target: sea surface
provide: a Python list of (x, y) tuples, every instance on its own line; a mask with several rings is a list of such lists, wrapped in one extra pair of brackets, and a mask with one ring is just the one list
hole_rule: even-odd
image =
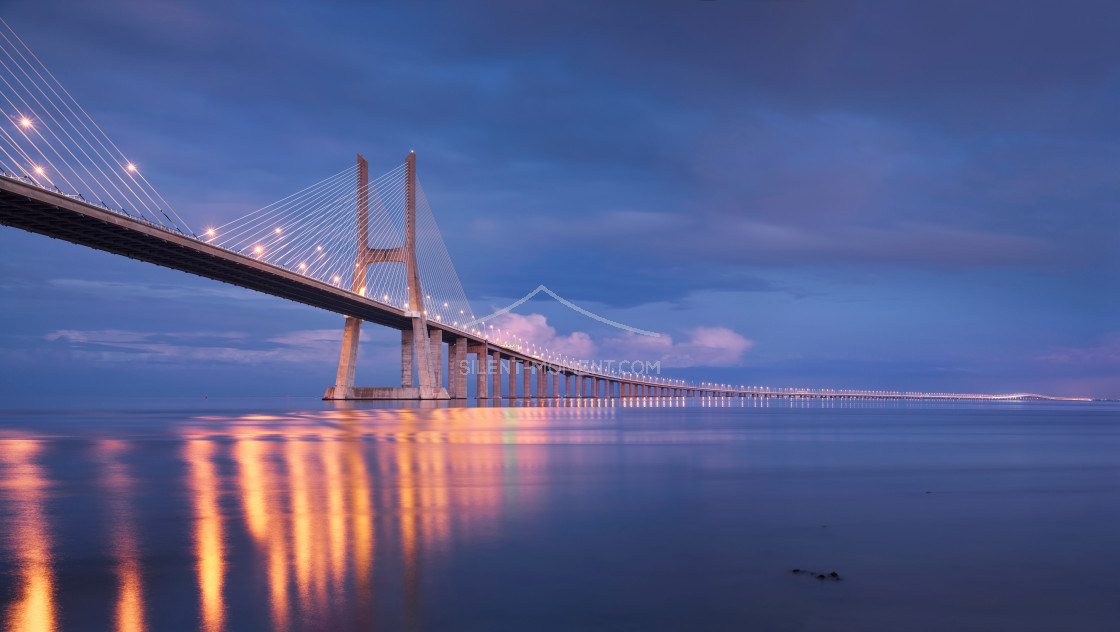
[(38, 409), (0, 412), (0, 620), (7, 631), (516, 630), (909, 630), (1120, 630), (1120, 405), (1108, 403), (959, 404), (713, 400), (683, 403), (679, 400), (587, 401), (580, 405), (446, 408), (338, 405), (307, 399), (210, 400), (98, 402), (73, 410)]

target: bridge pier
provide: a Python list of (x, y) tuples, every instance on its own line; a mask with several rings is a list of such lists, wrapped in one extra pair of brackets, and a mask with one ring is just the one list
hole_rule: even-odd
[(491, 378), (491, 383), (492, 397), (500, 400), (502, 397), (502, 381), (501, 377), (502, 371), (501, 353), (495, 350), (492, 354), (493, 367), (490, 368), (493, 372)]
[[(354, 388), (354, 377), (361, 320), (348, 316), (344, 327), (343, 342), (335, 385), (327, 389), (323, 398), (329, 400), (362, 399), (449, 399), (451, 394), (442, 387), (441, 365), (442, 333), (437, 332), (434, 340), (429, 335), (424, 308), (423, 296), (416, 259), (416, 198), (417, 194), (415, 154), (410, 154), (406, 160), (405, 177), (405, 244), (397, 248), (370, 248), (369, 243), (369, 189), (368, 164), (361, 155), (357, 156), (356, 210), (357, 222), (355, 270), (350, 292), (364, 294), (368, 266), (376, 263), (405, 262), (409, 297), (410, 327), (403, 328), (401, 339), (401, 388)], [(455, 393), (465, 393), (465, 387), (460, 389), (456, 383)]]
[(456, 359), (455, 342), (453, 341), (448, 343), (448, 351), (446, 363), (447, 384), (447, 388), (450, 398), (454, 399), (458, 397), (455, 387), (455, 382), (454, 377), (456, 369), (455, 365)]
[(486, 346), (481, 344), (476, 344), (469, 350), (476, 355), (476, 398), (485, 399), (489, 397), (487, 390), (487, 380), (488, 354)]
[[(441, 387), (443, 383), (442, 374), (443, 361), (442, 356), (443, 344), (441, 331), (433, 329), (428, 331), (429, 347), (429, 359), (431, 364), (433, 375), (433, 383), (436, 388)], [(449, 397), (455, 397), (448, 388)], [(450, 376), (453, 374), (449, 372), (448, 375), (450, 387)]]

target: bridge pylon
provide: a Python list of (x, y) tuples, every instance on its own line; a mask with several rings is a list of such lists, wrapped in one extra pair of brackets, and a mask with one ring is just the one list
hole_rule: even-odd
[(441, 330), (434, 330), (439, 339), (433, 338), (429, 332), (423, 293), (416, 255), (416, 199), (417, 193), (415, 153), (410, 153), (405, 163), (405, 245), (393, 248), (370, 248), (369, 243), (369, 181), (367, 161), (359, 154), (357, 158), (358, 171), (357, 186), (357, 242), (355, 271), (351, 291), (359, 293), (366, 287), (367, 268), (374, 263), (405, 263), (409, 304), (408, 309), (410, 325), (401, 331), (402, 382), (400, 387), (354, 387), (360, 335), (361, 319), (350, 316), (345, 317), (342, 345), (335, 385), (327, 389), (323, 400), (379, 399), (413, 399), (426, 400), (449, 399), (448, 391), (442, 387), (440, 374), (442, 343)]

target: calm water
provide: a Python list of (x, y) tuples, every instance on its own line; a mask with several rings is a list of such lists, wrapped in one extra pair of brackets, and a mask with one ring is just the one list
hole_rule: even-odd
[[(199, 402), (178, 409), (0, 413), (0, 614), (7, 630), (863, 630), (1116, 630), (1120, 628), (1120, 413), (1115, 404), (940, 406), (901, 404), (687, 407), (336, 409), (315, 401)], [(790, 572), (795, 568), (840, 575), (840, 582)]]

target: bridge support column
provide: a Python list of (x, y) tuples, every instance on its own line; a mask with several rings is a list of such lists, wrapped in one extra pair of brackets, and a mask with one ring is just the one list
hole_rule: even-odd
[(561, 396), (560, 387), (560, 373), (557, 371), (553, 371), (552, 374), (553, 378), (552, 397), (554, 398), (558, 398)]
[(413, 340), (413, 333), (411, 329), (401, 331), (401, 387), (414, 387), (414, 383)]
[(497, 399), (501, 399), (503, 395), (502, 390), (502, 362), (500, 352), (496, 351), (492, 352), (493, 368), (492, 381), (491, 388), (493, 393), (493, 397)]
[(489, 398), (487, 379), (488, 375), (488, 365), (489, 355), (485, 345), (475, 345), (471, 351), (476, 355), (476, 398), (482, 399)]
[[(437, 389), (442, 388), (443, 380), (442, 372), (443, 362), (442, 355), (443, 347), (442, 332), (437, 329), (430, 329), (428, 333), (430, 355), (430, 359), (433, 375), (433, 386)], [(448, 386), (450, 387), (450, 372)]]
[(348, 399), (353, 396), (353, 389), (355, 381), (356, 365), (359, 347), (360, 330), (361, 320), (357, 318), (347, 316), (345, 319), (343, 340), (334, 390), (335, 399)]
[(511, 356), (509, 359), (509, 385), (508, 394), (509, 398), (514, 399), (517, 397), (517, 361)]
[(456, 369), (455, 365), (457, 356), (456, 353), (456, 345), (454, 341), (448, 342), (448, 352), (446, 365), (447, 383), (447, 388), (450, 398), (454, 399), (459, 397), (456, 390), (456, 383), (454, 377)]
[(531, 383), (532, 373), (532, 362), (526, 362), (522, 364), (522, 377), (523, 383), (522, 390), (522, 394), (524, 398), (528, 399), (532, 397)]
[(467, 338), (459, 336), (456, 340), (456, 366), (453, 376), (456, 381), (456, 397), (462, 399), (467, 397), (467, 378), (468, 368), (467, 364), (468, 344)]

